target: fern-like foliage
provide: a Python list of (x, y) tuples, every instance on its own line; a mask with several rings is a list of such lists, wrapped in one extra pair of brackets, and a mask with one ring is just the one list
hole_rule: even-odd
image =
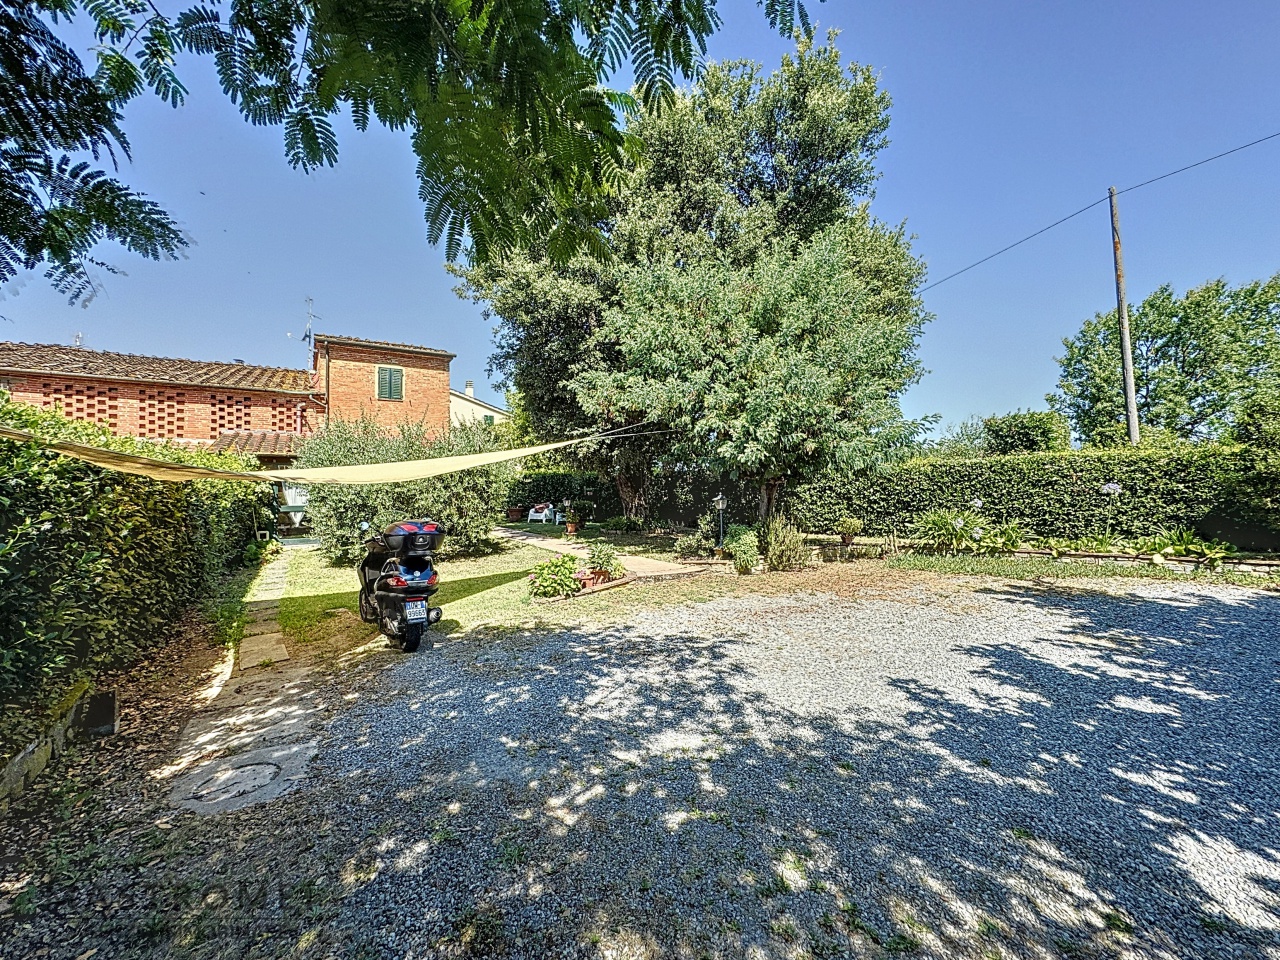
[[(104, 158), (114, 166), (118, 155), (128, 158), (128, 143), (119, 125), (118, 104), (139, 92), (144, 79), (170, 100), (181, 96), (181, 89), (162, 62), (172, 49), (149, 38), (152, 49), (137, 69), (106, 51), (100, 58), (98, 78), (88, 76), (79, 57), (60, 40), (36, 9), (13, 0), (0, 0), (0, 183), (0, 285), (13, 280), (20, 272), (44, 268), (46, 278), (72, 301), (86, 299), (93, 287), (88, 268), (115, 269), (91, 257), (91, 250), (104, 240), (114, 241), (146, 258), (173, 257), (186, 243), (174, 224), (154, 202), (130, 190), (97, 166)], [(130, 28), (133, 8), (120, 0), (91, 0), (99, 39), (122, 37)], [(70, 7), (51, 3), (43, 12), (69, 17)]]
[[(177, 107), (187, 95), (174, 67), (180, 51), (212, 56), (221, 87), (252, 124), (281, 126), (287, 162), (306, 170), (337, 162), (338, 144), (330, 118), (348, 105), (360, 130), (374, 121), (409, 134), (416, 156), (429, 238), (443, 243), (448, 257), (497, 258), (516, 247), (536, 244), (559, 260), (580, 251), (604, 252), (600, 224), (636, 144), (622, 129), (622, 119), (638, 102), (603, 85), (614, 72), (629, 63), (640, 103), (653, 110), (668, 102), (677, 81), (698, 74), (710, 34), (720, 25), (713, 0), (207, 0), (173, 12), (150, 0), (0, 0), (0, 151), (0, 284), (45, 261), (53, 282), (75, 299), (91, 288), (84, 267), (91, 246), (109, 238), (147, 256), (173, 256), (184, 241), (158, 206), (73, 159), (77, 151), (102, 156), (129, 155), (117, 110), (146, 91)], [(81, 10), (91, 18), (98, 45), (93, 77), (53, 28)], [(759, 0), (769, 21), (784, 32), (809, 21), (800, 0)]]

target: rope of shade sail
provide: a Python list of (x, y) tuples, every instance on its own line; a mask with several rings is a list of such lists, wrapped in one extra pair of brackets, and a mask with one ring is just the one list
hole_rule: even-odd
[(284, 481), (300, 484), (360, 485), (403, 482), (434, 477), (530, 456), (601, 437), (597, 435), (518, 449), (386, 463), (261, 471), (232, 471), (186, 465), (67, 441), (47, 441), (21, 430), (0, 426), (0, 438), (23, 443), (31, 443), (60, 454), (120, 472), (171, 482), (197, 480)]

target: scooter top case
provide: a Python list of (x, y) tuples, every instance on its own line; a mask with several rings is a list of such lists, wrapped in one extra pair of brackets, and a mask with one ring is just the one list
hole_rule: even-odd
[(437, 522), (427, 519), (419, 521), (408, 520), (388, 525), (382, 532), (382, 538), (386, 545), (386, 552), (399, 557), (429, 556), (439, 548), (445, 534), (443, 526)]

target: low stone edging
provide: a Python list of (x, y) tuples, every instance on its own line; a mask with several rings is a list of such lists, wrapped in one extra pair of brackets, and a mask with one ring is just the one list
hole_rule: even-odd
[(554, 597), (532, 597), (534, 603), (557, 603), (631, 584), (640, 578), (634, 575), (629, 575), (589, 587), (584, 588), (572, 594)]
[(44, 732), (8, 761), (0, 773), (0, 816), (7, 814), (10, 802), (26, 791), (52, 760), (62, 755), (76, 736), (87, 734), (112, 734), (118, 731), (118, 707), (114, 692), (92, 692), (90, 681), (82, 680), (76, 684), (51, 713), (51, 720)]

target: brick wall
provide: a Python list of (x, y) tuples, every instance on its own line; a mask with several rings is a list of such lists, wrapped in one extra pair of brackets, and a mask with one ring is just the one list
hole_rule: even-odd
[[(390, 348), (322, 342), (316, 348), (317, 390), (328, 390), (331, 416), (351, 420), (366, 414), (382, 426), (393, 427), (403, 423), (423, 423), (431, 431), (441, 433), (448, 432), (450, 419), (449, 358)], [(378, 370), (380, 366), (400, 367), (403, 371), (403, 401), (379, 400), (377, 394)]]
[(116, 434), (159, 439), (213, 440), (226, 430), (268, 430), (291, 431), (298, 429), (298, 403), (304, 404), (301, 417), (302, 433), (309, 433), (323, 422), (323, 406), (307, 397), (253, 390), (135, 383), (53, 374), (44, 376), (10, 375), (3, 377), (14, 400), (50, 410), (59, 406), (67, 417), (100, 422)]

